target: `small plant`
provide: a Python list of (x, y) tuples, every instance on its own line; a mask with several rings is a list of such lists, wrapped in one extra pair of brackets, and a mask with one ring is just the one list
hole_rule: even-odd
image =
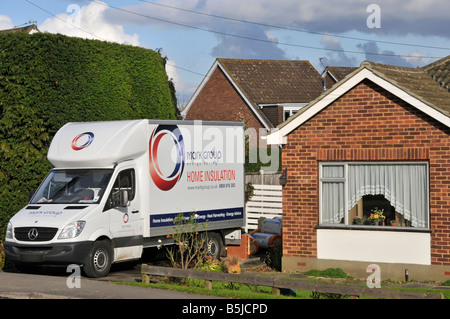
[(0, 242), (0, 268), (1, 270), (4, 266), (5, 262), (5, 254), (4, 249), (3, 242)]
[(381, 225), (384, 221), (386, 217), (384, 215), (384, 209), (380, 209), (377, 207), (376, 207), (372, 210), (372, 214), (369, 217), (369, 218), (372, 222), (373, 225)]
[(281, 271), (282, 267), (282, 244), (281, 242), (277, 242), (274, 246), (269, 248), (267, 251), (265, 256), (260, 259), (269, 267), (277, 271)]
[(349, 298), (349, 296), (344, 294), (332, 293), (327, 293), (323, 292), (313, 291), (311, 294), (311, 299), (345, 299)]
[(199, 270), (203, 270), (217, 272), (223, 272), (225, 271), (225, 267), (221, 261), (216, 259), (210, 258), (209, 259), (207, 255), (205, 258), (205, 259), (200, 262), (197, 268)]
[(252, 183), (246, 183), (245, 186), (245, 202), (247, 202), (254, 194), (254, 185), (253, 187)]
[[(203, 262), (208, 252), (209, 243), (206, 234), (199, 234), (199, 226), (196, 214), (192, 214), (187, 218), (183, 214), (179, 214), (174, 221), (174, 230), (172, 236), (174, 241), (174, 245), (167, 248), (167, 255), (173, 267), (177, 268), (188, 269), (189, 267), (198, 268)], [(206, 223), (202, 226), (206, 229)]]
[(353, 225), (361, 225), (363, 221), (362, 217), (358, 216), (356, 216), (353, 220)]
[(241, 273), (241, 271), (239, 263), (239, 257), (235, 256), (231, 256), (227, 258), (226, 263), (227, 267), (227, 272), (230, 273), (237, 274)]

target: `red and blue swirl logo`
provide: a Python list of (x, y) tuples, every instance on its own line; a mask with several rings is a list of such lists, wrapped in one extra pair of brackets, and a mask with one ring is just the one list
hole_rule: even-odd
[(78, 151), (83, 149), (89, 146), (93, 142), (94, 138), (94, 134), (91, 132), (85, 132), (83, 133), (78, 135), (72, 140), (72, 144), (71, 145), (72, 149)]
[[(173, 188), (180, 179), (184, 169), (184, 144), (183, 137), (180, 130), (177, 125), (160, 125), (155, 128), (150, 138), (149, 147), (150, 173), (153, 181), (158, 188), (164, 191), (167, 191)], [(169, 172), (164, 173), (158, 160), (158, 152), (164, 152), (161, 157), (164, 158), (165, 164), (167, 167), (167, 160), (170, 155), (171, 161), (174, 165), (170, 168)], [(166, 141), (160, 145), (161, 140)], [(167, 143), (168, 141), (172, 141), (172, 143)]]

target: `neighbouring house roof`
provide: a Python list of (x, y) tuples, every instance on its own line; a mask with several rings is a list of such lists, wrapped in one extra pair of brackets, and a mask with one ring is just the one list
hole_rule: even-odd
[(358, 68), (356, 67), (343, 67), (333, 66), (329, 66), (323, 71), (322, 76), (324, 76), (326, 72), (327, 73), (336, 81), (334, 82), (338, 82), (341, 80), (346, 76)]
[(182, 115), (186, 115), (197, 96), (209, 78), (216, 69), (220, 68), (236, 89), (262, 124), (268, 129), (274, 127), (270, 121), (258, 106), (261, 105), (291, 103), (308, 103), (322, 93), (322, 78), (313, 66), (307, 61), (279, 60), (237, 59), (233, 59), (217, 58), (210, 70), (182, 112)]
[(0, 34), (11, 33), (23, 33), (30, 34), (38, 32), (40, 32), (40, 31), (35, 24), (33, 24), (28, 26), (15, 28), (12, 29), (0, 30)]
[(265, 60), (243, 59), (226, 59), (220, 58), (217, 59), (234, 81), (252, 102), (259, 104), (282, 103), (307, 103), (314, 99), (322, 93), (322, 79), (320, 75), (309, 61), (283, 60)]
[(366, 79), (371, 81), (442, 123), (450, 128), (450, 93), (448, 89), (448, 76), (450, 64), (450, 56), (442, 59), (422, 68), (411, 68), (388, 65), (365, 61), (356, 69), (312, 102), (286, 121), (277, 126), (277, 130), (267, 137), (268, 144), (285, 144), (287, 141), (286, 136), (316, 114), (339, 98), (356, 85)]

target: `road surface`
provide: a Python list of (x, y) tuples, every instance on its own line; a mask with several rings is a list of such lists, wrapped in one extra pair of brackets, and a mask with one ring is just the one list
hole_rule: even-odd
[[(136, 281), (140, 279), (140, 265), (126, 265), (119, 268), (113, 269), (107, 277), (99, 279), (92, 279), (81, 276), (78, 281), (74, 278), (69, 278), (73, 272), (66, 272), (66, 268), (43, 268), (33, 273), (15, 273), (0, 271), (0, 298), (15, 299), (62, 299), (66, 298), (73, 299), (204, 299), (206, 298), (211, 299), (216, 297), (192, 294), (167, 290), (111, 284), (110, 281)], [(73, 288), (69, 288), (67, 283), (69, 279), (69, 286), (74, 286)]]

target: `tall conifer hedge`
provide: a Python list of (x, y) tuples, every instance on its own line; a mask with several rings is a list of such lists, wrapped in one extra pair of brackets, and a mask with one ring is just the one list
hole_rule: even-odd
[(89, 40), (45, 33), (29, 34), (0, 34), (0, 242), (4, 237), (6, 226), (10, 217), (28, 202), (29, 192), (36, 189), (51, 167), (46, 158), (48, 148), (53, 136), (59, 128), (67, 122), (120, 120), (146, 118), (157, 119), (176, 119), (177, 115), (164, 66), (164, 60), (157, 52), (147, 49), (93, 40)]

